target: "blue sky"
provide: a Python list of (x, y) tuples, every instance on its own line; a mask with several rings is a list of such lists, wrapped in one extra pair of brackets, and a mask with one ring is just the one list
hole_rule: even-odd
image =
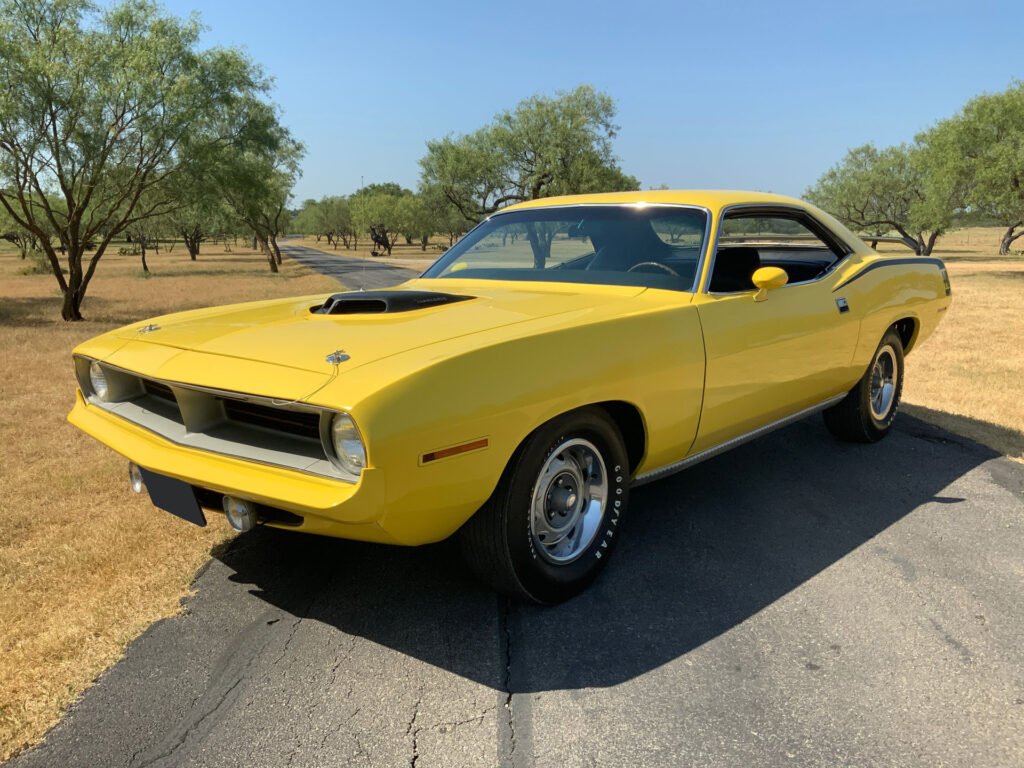
[(850, 147), (870, 141), (882, 145), (906, 141), (980, 92), (1001, 90), (1024, 75), (1019, 2), (750, 2), (569, 2), (461, 3), (432, 0), (421, 2), (222, 1), (165, 0), (165, 8), (178, 15), (197, 10), (209, 28), (204, 43), (240, 45), (276, 79), (274, 96), (290, 129), (308, 148), (296, 199), (350, 193), (364, 183), (394, 181), (415, 188), (426, 139), (471, 131), (528, 95), (570, 89), (586, 81), (616, 98), (620, 130), (614, 146), (623, 168), (647, 186), (746, 188), (798, 195)]

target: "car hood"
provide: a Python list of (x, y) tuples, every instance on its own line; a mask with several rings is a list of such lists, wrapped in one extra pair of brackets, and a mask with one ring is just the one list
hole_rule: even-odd
[(337, 351), (346, 356), (341, 373), (413, 349), (505, 326), (572, 312), (588, 312), (642, 293), (644, 288), (630, 287), (445, 280), (442, 287), (437, 280), (415, 280), (405, 284), (400, 289), (434, 290), (472, 297), (467, 300), (416, 310), (379, 314), (320, 315), (309, 311), (329, 297), (319, 296), (231, 306), (170, 315), (120, 329), (114, 333), (136, 348), (142, 343), (211, 356), (270, 364), (330, 376), (337, 369), (326, 357)]

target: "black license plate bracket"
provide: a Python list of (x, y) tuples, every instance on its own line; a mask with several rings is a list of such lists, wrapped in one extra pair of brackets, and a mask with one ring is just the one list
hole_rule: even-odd
[(201, 527), (205, 527), (207, 522), (192, 486), (186, 482), (155, 473), (144, 468), (140, 467), (144, 482), (154, 506)]

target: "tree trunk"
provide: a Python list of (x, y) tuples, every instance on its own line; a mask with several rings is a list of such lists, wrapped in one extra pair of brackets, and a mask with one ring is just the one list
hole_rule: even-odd
[(149, 274), (149, 269), (147, 264), (146, 255), (146, 243), (145, 239), (140, 239), (140, 243), (141, 261), (143, 272)]
[(942, 234), (941, 230), (937, 230), (930, 233), (926, 239), (923, 235), (919, 236), (918, 241), (921, 247), (917, 255), (930, 256), (933, 250), (938, 237)]
[(425, 235), (422, 235), (420, 244), (421, 246), (421, 251), (425, 252), (428, 245), (429, 237)]
[(202, 234), (195, 228), (190, 231), (186, 231), (182, 233), (184, 242), (191, 261), (196, 261), (200, 251), (200, 247), (202, 239)]
[(1008, 226), (1001, 239), (999, 250), (999, 255), (1008, 255), (1012, 243), (1024, 234), (1024, 230), (1018, 233), (1015, 232), (1016, 228), (1024, 224), (1024, 222), (1017, 222)]
[(68, 248), (68, 262), (69, 274), (63, 292), (63, 304), (61, 314), (63, 320), (71, 322), (84, 320), (80, 310), (85, 290), (83, 282), (82, 259), (82, 246)]
[(264, 252), (267, 257), (271, 273), (276, 273), (279, 271), (277, 263), (275, 259), (273, 251), (270, 247), (266, 239), (259, 237), (254, 239), (258, 241), (260, 249)]
[(550, 254), (551, 239), (542, 233), (538, 233), (534, 224), (527, 224), (527, 235), (533, 252), (535, 269), (543, 269)]
[(73, 291), (69, 288), (64, 294), (62, 309), (62, 319), (66, 321), (81, 321), (84, 319), (81, 314), (80, 310), (82, 298), (79, 291)]
[(270, 235), (269, 240), (275, 262), (275, 266), (282, 265), (282, 254), (277, 242), (276, 235)]

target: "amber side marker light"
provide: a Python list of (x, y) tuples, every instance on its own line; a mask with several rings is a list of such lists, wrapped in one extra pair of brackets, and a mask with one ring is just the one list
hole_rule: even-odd
[(487, 438), (481, 438), (466, 443), (426, 453), (422, 455), (421, 460), (423, 464), (446, 458), (460, 454), (489, 447), (489, 442)]

